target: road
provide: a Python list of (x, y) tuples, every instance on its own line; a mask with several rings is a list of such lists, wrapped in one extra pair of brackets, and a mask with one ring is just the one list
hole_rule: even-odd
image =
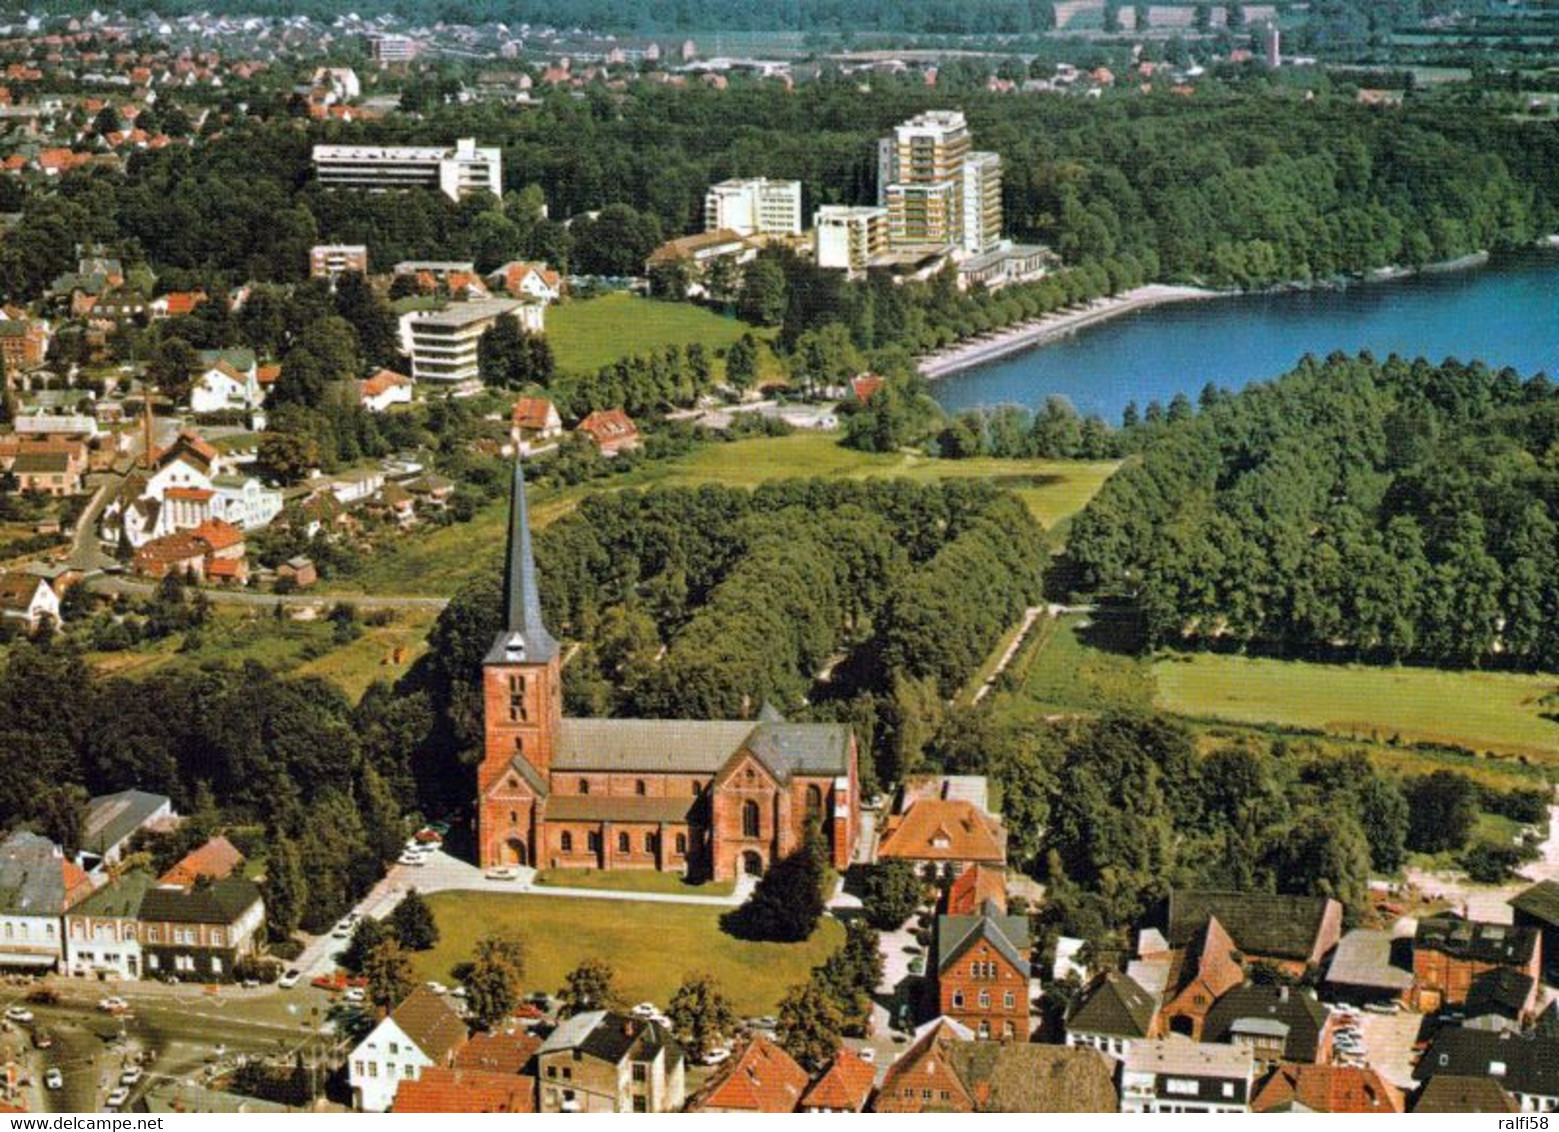
[[(201, 592), (214, 604), (270, 608), (278, 604), (288, 607), (315, 607), (323, 609), (338, 604), (349, 604), (361, 609), (429, 609), (442, 610), (450, 599), (443, 597), (367, 595), (354, 593), (308, 594), (270, 594), (250, 591), (202, 588)], [(91, 592), (115, 596), (122, 594), (139, 597), (149, 597), (155, 593), (156, 585), (119, 575), (102, 574), (88, 578), (84, 583)]]

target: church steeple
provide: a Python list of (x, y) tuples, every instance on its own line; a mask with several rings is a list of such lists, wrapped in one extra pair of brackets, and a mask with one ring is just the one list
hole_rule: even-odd
[(557, 655), (559, 646), (544, 624), (531, 542), (525, 486), (521, 460), (517, 458), (514, 465), (507, 539), (504, 587), (503, 628), (487, 658), (489, 663), (545, 663)]

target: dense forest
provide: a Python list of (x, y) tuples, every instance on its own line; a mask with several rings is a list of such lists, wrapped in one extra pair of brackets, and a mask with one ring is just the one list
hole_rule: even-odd
[[(536, 545), (544, 605), (553, 631), (584, 643), (564, 671), (568, 711), (581, 714), (683, 718), (754, 718), (766, 700), (788, 715), (850, 719), (873, 748), (883, 779), (896, 780), (903, 760), (907, 705), (949, 697), (969, 678), (1002, 634), (1039, 595), (1043, 532), (1015, 496), (980, 484), (795, 480), (766, 484), (753, 491), (713, 486), (599, 494), (539, 534)], [(500, 618), (497, 562), (491, 576), (457, 594), (430, 633), (431, 652), (402, 685), (403, 693), (425, 695), (440, 721), (425, 746), (459, 754), (473, 748), (480, 732), (479, 669)]]
[(1209, 394), (1198, 411), (1158, 425), (1139, 459), (1114, 476), (1073, 525), (1068, 550), (1085, 588), (1128, 596), (1140, 606), (1151, 643), (1249, 647), (1300, 655), (1553, 670), (1559, 665), (1559, 396), (1549, 379), (1451, 361), (1440, 364), (1360, 357), (1305, 358), (1288, 376), (1232, 394)]
[[(621, 97), (601, 89), (577, 98), (554, 96), (522, 114), (494, 105), (432, 107), (424, 116), (319, 128), (289, 117), (285, 103), (252, 106), (192, 151), (176, 147), (133, 157), (125, 174), (87, 172), (5, 202), (24, 217), (0, 249), (0, 290), (10, 299), (32, 299), (72, 263), (78, 242), (117, 244), (129, 263), (146, 262), (171, 286), (299, 279), (309, 245), (322, 240), (366, 243), (378, 269), (406, 257), (472, 258), (484, 269), (518, 256), (538, 256), (581, 273), (635, 270), (658, 240), (699, 227), (706, 185), (734, 174), (802, 179), (807, 205), (868, 202), (875, 193), (875, 138), (893, 123), (938, 101), (908, 85), (870, 93), (845, 84), (815, 83), (798, 89), (665, 90), (643, 82)], [(1421, 264), (1484, 248), (1523, 244), (1559, 226), (1559, 131), (1469, 108), (1450, 117), (1430, 108), (1381, 112), (1347, 102), (1245, 94), (1105, 100), (976, 96), (961, 96), (977, 145), (1003, 155), (1005, 223), (1014, 236), (1050, 242), (1070, 264), (1130, 259), (1150, 277), (1237, 286), (1325, 278), (1387, 264)], [(453, 203), (433, 193), (368, 195), (324, 192), (310, 180), (309, 147), (317, 141), (426, 142), (473, 135), (504, 148), (506, 199)], [(601, 216), (566, 227), (561, 220), (592, 210)]]

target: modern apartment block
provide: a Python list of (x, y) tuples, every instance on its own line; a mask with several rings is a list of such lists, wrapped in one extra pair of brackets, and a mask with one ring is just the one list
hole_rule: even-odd
[(705, 198), (705, 231), (730, 230), (743, 236), (772, 235), (799, 235), (801, 231), (801, 182), (753, 178), (728, 180), (710, 187)]
[(517, 317), (525, 330), (539, 334), (543, 329), (543, 306), (505, 298), (452, 303), (441, 309), (409, 312), (401, 317), (402, 349), (412, 358), (412, 375), (415, 380), (448, 383), (470, 382), (479, 379), (478, 344), (483, 333), (502, 316)]
[(436, 189), (454, 201), (479, 192), (502, 195), (501, 153), (497, 147), (477, 147), (475, 139), (462, 138), (452, 147), (383, 147), (344, 145), (316, 145), (312, 153), (317, 180), (326, 187), (380, 191), (422, 188)]
[(367, 44), (371, 60), (381, 66), (412, 61), (417, 55), (419, 46), (416, 40), (406, 36), (394, 35), (373, 35), (368, 37)]
[(971, 151), (967, 122), (961, 111), (928, 111), (898, 125), (892, 135), (879, 141), (878, 203), (888, 210), (890, 244), (894, 247), (945, 246), (966, 254), (976, 254), (996, 244), (1001, 237), (1000, 157), (993, 153)]
[(819, 267), (857, 272), (865, 270), (872, 260), (888, 251), (889, 227), (888, 210), (884, 207), (860, 206), (822, 206), (813, 216), (816, 261)]
[(348, 272), (353, 272), (366, 275), (368, 271), (368, 253), (366, 245), (316, 245), (310, 249), (310, 278), (334, 278)]

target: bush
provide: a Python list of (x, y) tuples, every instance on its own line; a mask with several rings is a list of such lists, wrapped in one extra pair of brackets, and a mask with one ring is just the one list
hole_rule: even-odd
[(286, 961), (296, 960), (305, 950), (305, 943), (295, 938), (288, 938), (272, 942), (269, 946), (270, 953), (277, 958)]
[(1527, 856), (1520, 847), (1512, 845), (1500, 845), (1489, 843), (1478, 843), (1465, 850), (1459, 858), (1459, 862), (1470, 878), (1476, 882), (1491, 884), (1503, 882), (1523, 863)]

